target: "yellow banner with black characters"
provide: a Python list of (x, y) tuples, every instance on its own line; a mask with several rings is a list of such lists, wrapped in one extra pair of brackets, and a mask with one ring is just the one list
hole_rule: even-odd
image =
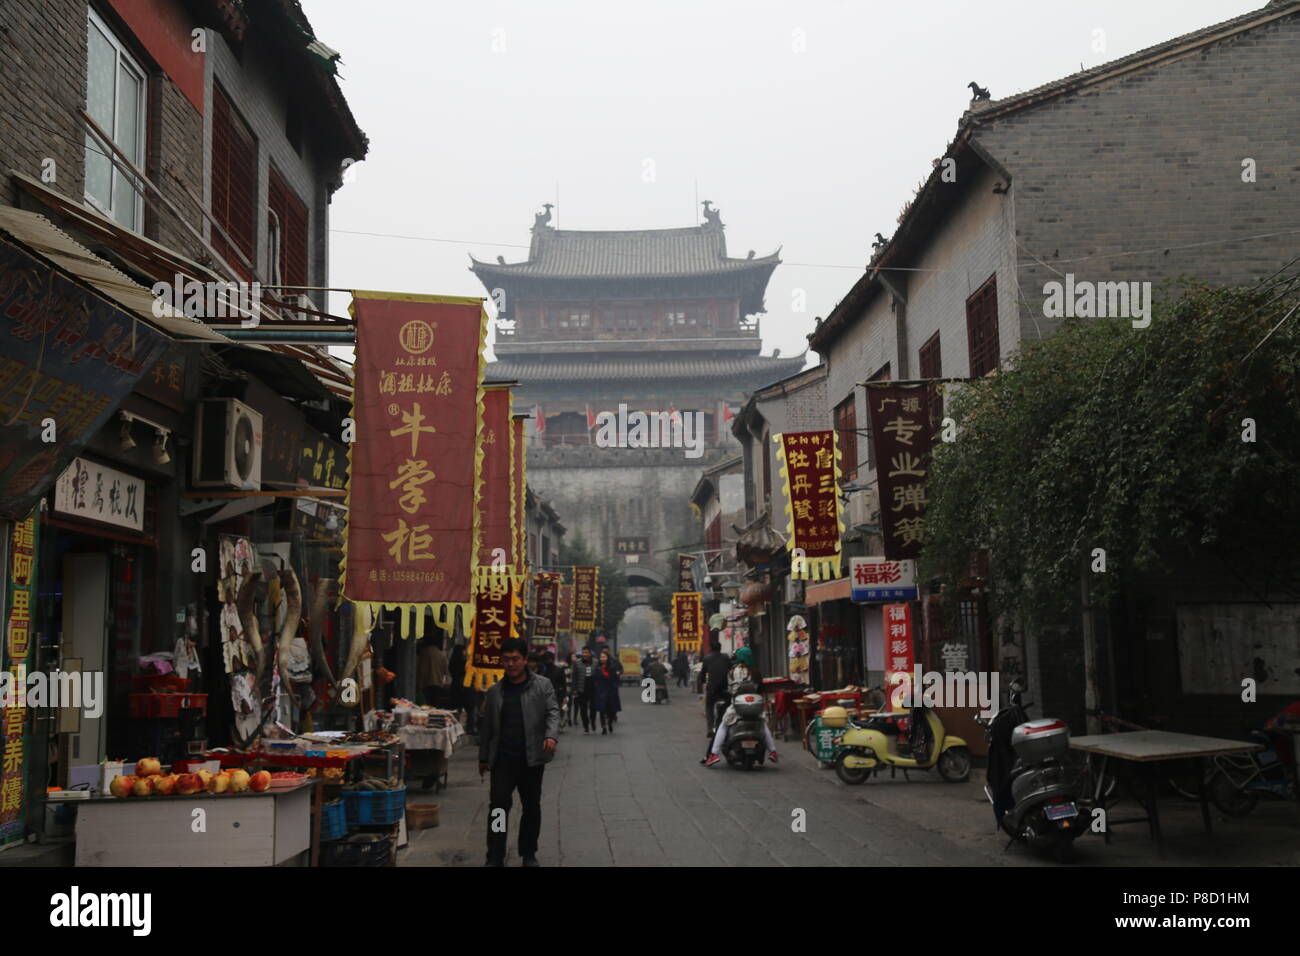
[(780, 474), (784, 482), (788, 523), (787, 549), (791, 551), (791, 578), (816, 581), (833, 579), (842, 576), (842, 535), (844, 530), (839, 492), (840, 468), (840, 453), (833, 429), (805, 432), (789, 432), (772, 436), (778, 447)]

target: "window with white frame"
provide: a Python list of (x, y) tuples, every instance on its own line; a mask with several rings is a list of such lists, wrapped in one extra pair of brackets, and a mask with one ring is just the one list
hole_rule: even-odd
[[(136, 169), (143, 171), (145, 163), (146, 126), (146, 73), (94, 10), (88, 10), (87, 113)], [(130, 175), (125, 173), (110, 160), (108, 152), (88, 130), (85, 151), (85, 196), (88, 202), (127, 228), (140, 231), (143, 224), (143, 197)]]

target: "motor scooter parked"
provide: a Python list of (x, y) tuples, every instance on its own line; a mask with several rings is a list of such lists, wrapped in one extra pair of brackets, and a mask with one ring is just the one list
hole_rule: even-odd
[[(848, 727), (839, 741), (835, 761), (836, 774), (847, 784), (859, 785), (884, 768), (903, 771), (936, 769), (947, 782), (963, 782), (970, 776), (971, 759), (965, 739), (947, 734), (940, 717), (928, 707), (918, 706), (905, 713), (877, 713), (858, 718), (848, 718)], [(907, 723), (908, 739), (902, 742), (902, 722)]]
[(1030, 719), (1022, 699), (1022, 684), (1012, 682), (1010, 703), (990, 719), (981, 717), (976, 720), (986, 727), (989, 750), (986, 794), (993, 806), (996, 823), (1012, 838), (1007, 847), (1018, 841), (1048, 852), (1059, 862), (1071, 862), (1075, 856), (1074, 840), (1087, 828), (1081, 823), (1078, 802), (1081, 791), (1078, 776), (1064, 761), (1069, 747), (1069, 730), (1065, 722), (1052, 718)]

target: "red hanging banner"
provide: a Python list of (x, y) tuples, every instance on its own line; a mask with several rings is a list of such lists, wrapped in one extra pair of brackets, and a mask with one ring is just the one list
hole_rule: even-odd
[(512, 467), (511, 472), (514, 525), (514, 551), (515, 569), (518, 574), (526, 576), (528, 567), (527, 559), (526, 516), (526, 432), (525, 428), (526, 416), (518, 415), (513, 417)]
[(476, 596), (472, 643), (472, 650), (468, 656), (464, 685), (480, 690), (485, 690), (502, 678), (501, 645), (506, 638), (518, 636), (517, 622), (520, 606), (517, 589), (509, 575), (497, 575), (488, 580), (486, 588)]
[(355, 291), (351, 310), (357, 326), (354, 404), (354, 437), (349, 451), (348, 514), (341, 593), (354, 603), (403, 609), (401, 634), (423, 636), (424, 610), (432, 610), (437, 625), (449, 630), (457, 606), (468, 620), (472, 607), (472, 567), (478, 551), (482, 451), (479, 439), (483, 424), (482, 354), (488, 325), (481, 299)]
[(539, 640), (544, 638), (548, 640), (554, 639), (557, 631), (560, 578), (557, 574), (542, 572), (535, 575), (536, 599), (536, 619), (532, 638)]
[(839, 452), (834, 430), (782, 433), (773, 437), (778, 445), (781, 475), (785, 482), (788, 522), (787, 548), (792, 551), (791, 578), (816, 581), (840, 577), (842, 570), (841, 538), (843, 531), (838, 483), (840, 477)]
[(484, 391), (484, 421), (482, 433), (482, 492), (480, 502), (481, 534), (475, 572), (475, 586), (480, 592), (487, 587), (487, 578), (495, 574), (516, 574), (514, 565), (516, 540), (514, 487), (512, 474), (514, 462), (514, 427), (511, 417), (511, 393), (509, 388), (488, 386)]
[(576, 630), (589, 631), (595, 627), (599, 568), (594, 566), (574, 567), (574, 590), (572, 616), (572, 627)]
[(866, 392), (869, 409), (872, 447), (879, 479), (880, 509), (885, 555), (890, 560), (916, 559), (921, 553), (927, 500), (926, 483), (932, 441), (931, 390), (928, 385), (878, 384), (869, 383)]
[(674, 593), (672, 603), (673, 631), (673, 644), (675, 651), (697, 652), (701, 649), (703, 618), (702, 596), (699, 592), (679, 593)]
[(889, 691), (891, 704), (897, 709), (910, 699), (911, 687), (915, 662), (915, 646), (913, 632), (911, 606), (907, 604), (891, 604), (882, 606), (884, 631), (886, 675), (885, 686)]

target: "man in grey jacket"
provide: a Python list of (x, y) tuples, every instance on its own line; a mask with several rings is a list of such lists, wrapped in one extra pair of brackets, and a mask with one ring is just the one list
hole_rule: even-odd
[(514, 791), (518, 789), (521, 805), (519, 852), (524, 866), (539, 866), (536, 855), (541, 825), (541, 794), (544, 765), (551, 760), (556, 749), (559, 730), (559, 708), (552, 681), (527, 670), (528, 645), (522, 639), (514, 638), (502, 642), (502, 661), (506, 676), (487, 691), (478, 737), (480, 776), (491, 770), (486, 866), (504, 866), (507, 843), (507, 823)]

